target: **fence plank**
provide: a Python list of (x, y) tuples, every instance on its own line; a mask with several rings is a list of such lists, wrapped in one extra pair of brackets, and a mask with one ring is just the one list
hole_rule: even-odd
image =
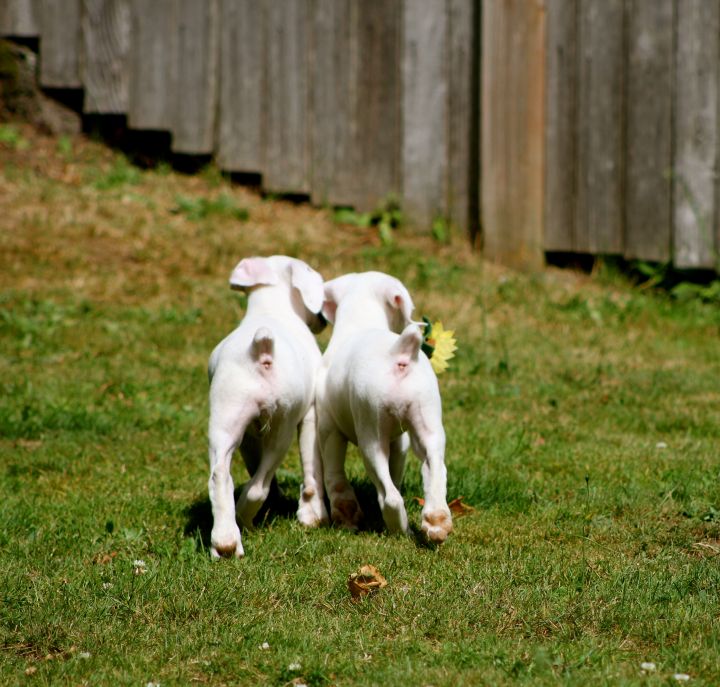
[(313, 6), (312, 27), (311, 98), (312, 201), (317, 204), (352, 205), (355, 199), (355, 180), (353, 172), (353, 131), (356, 103), (356, 86), (350, 47), (352, 43), (352, 10), (353, 0), (316, 0)]
[(42, 8), (42, 0), (1, 0), (0, 5), (0, 35), (23, 37), (35, 37), (40, 36)]
[[(472, 0), (447, 0), (448, 21), (449, 79), (448, 107), (446, 127), (448, 131), (448, 154), (446, 210), (452, 223), (457, 228), (467, 232), (477, 222), (477, 218), (470, 219), (471, 195), (478, 192), (477, 178), (471, 179), (477, 168), (470, 159), (479, 155), (477, 132), (479, 117), (477, 97), (472, 79), (479, 79), (479, 73), (475, 73), (475, 51), (479, 46), (475, 33), (479, 28), (476, 15), (476, 2)], [(477, 209), (477, 201), (473, 205)]]
[(718, 142), (718, 71), (720, 23), (718, 3), (705, 0), (684, 0), (677, 4), (678, 19), (677, 30), (675, 147), (676, 153), (673, 183), (675, 211), (674, 250), (674, 264), (679, 267), (712, 267), (717, 265), (717, 255), (713, 243), (713, 236), (717, 211), (715, 204), (715, 170)]
[(403, 209), (411, 221), (429, 230), (434, 217), (446, 215), (448, 146), (448, 55), (447, 14), (445, 3), (434, 0), (407, 0), (403, 3), (402, 108), (402, 143)]
[(623, 253), (622, 161), (623, 157), (623, 0), (582, 0), (579, 7), (579, 54), (577, 192), (576, 221), (576, 251), (592, 253)]
[(82, 39), (81, 28), (81, 0), (66, 0), (62, 3), (51, 0), (43, 0), (41, 17), (40, 72), (40, 81), (42, 86), (52, 88), (78, 88), (82, 86), (80, 75), (80, 48)]
[(672, 128), (673, 0), (634, 0), (628, 6), (627, 121), (627, 164), (625, 242), (624, 251), (626, 257), (655, 261), (666, 261), (670, 258), (672, 223), (671, 184)]
[(483, 5), (482, 148), (482, 218), (484, 250), (487, 257), (507, 264), (536, 269), (542, 265), (543, 167), (545, 4), (538, 0), (508, 0), (502, 3), (486, 0)]
[(402, 88), (400, 71), (401, 39), (401, 4), (382, 0), (356, 0), (353, 6), (355, 31), (352, 37), (351, 51), (355, 57), (356, 104), (353, 172), (357, 178), (354, 206), (362, 210), (368, 210), (377, 206), (380, 200), (390, 195), (399, 195), (401, 188), (400, 144), (401, 140), (401, 98)]
[(128, 0), (83, 0), (82, 25), (83, 49), (81, 55), (81, 74), (85, 90), (84, 109), (86, 113), (126, 113), (128, 105), (128, 64), (130, 44), (131, 15)]
[(309, 69), (308, 54), (309, 8), (307, 0), (272, 0), (267, 6), (266, 75), (266, 119), (264, 184), (267, 189), (279, 192), (310, 193), (310, 164), (308, 111), (309, 91), (308, 77)]
[(131, 37), (128, 122), (130, 127), (138, 129), (171, 130), (177, 83), (177, 11), (177, 0), (155, 0), (151, 3), (141, 0), (132, 0), (132, 33)]
[(172, 148), (175, 152), (189, 154), (209, 154), (215, 150), (215, 118), (217, 102), (218, 80), (218, 45), (219, 21), (218, 0), (199, 2), (195, 0), (178, 0), (178, 70), (174, 120), (172, 124)]
[(220, 49), (219, 66), (220, 70), (217, 157), (219, 165), (224, 169), (237, 172), (262, 172), (264, 156), (262, 146), (265, 55), (264, 51), (265, 31), (264, 2), (256, 0), (222, 0), (220, 7)]
[(549, 251), (575, 252), (576, 153), (577, 137), (576, 107), (577, 103), (577, 0), (547, 0), (547, 43), (546, 66), (547, 73), (545, 151), (545, 180), (544, 250)]

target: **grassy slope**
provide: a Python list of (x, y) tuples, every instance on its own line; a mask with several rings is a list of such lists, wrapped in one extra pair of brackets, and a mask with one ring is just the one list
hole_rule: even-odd
[[(47, 140), (23, 128), (0, 144), (0, 578), (0, 682), (11, 684), (285, 684), (300, 676), (309, 685), (330, 684), (666, 684), (680, 671), (702, 686), (720, 683), (718, 609), (720, 534), (720, 357), (718, 308), (641, 293), (609, 274), (590, 277), (553, 271), (531, 277), (485, 265), (458, 238), (447, 247), (401, 233), (394, 248), (381, 247), (371, 230), (334, 226), (323, 211), (262, 199), (209, 173), (190, 178), (165, 170), (140, 173), (98, 145), (79, 139)], [(298, 255), (330, 277), (349, 270), (383, 269), (405, 280), (421, 313), (440, 318), (459, 333), (460, 350), (452, 370), (441, 378), (448, 443), (449, 496), (463, 496), (478, 512), (457, 520), (455, 534), (439, 551), (379, 531), (377, 509), (355, 453), (349, 463), (367, 512), (369, 528), (356, 535), (330, 529), (306, 532), (293, 521), (291, 500), (270, 512), (256, 531), (244, 534), (245, 560), (212, 564), (204, 547), (208, 532), (205, 365), (208, 353), (242, 314), (238, 296), (225, 289), (227, 276), (240, 256), (274, 252)], [(346, 588), (347, 575), (365, 562), (378, 566), (390, 584), (375, 597), (353, 604)], [(412, 460), (404, 489), (411, 519), (419, 523), (420, 470)], [(293, 499), (301, 476), (295, 448), (278, 476)], [(641, 661), (656, 662), (655, 673), (641, 674)], [(136, 559), (145, 561), (146, 573), (135, 575)]]

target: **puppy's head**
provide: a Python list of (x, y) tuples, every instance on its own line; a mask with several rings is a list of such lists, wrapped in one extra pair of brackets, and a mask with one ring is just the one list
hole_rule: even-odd
[(324, 294), (322, 276), (299, 259), (279, 255), (268, 257), (252, 257), (241, 260), (231, 274), (230, 285), (232, 289), (244, 291), (249, 294), (259, 287), (275, 288), (279, 293), (279, 297), (287, 297), (297, 315), (316, 333), (324, 329), (325, 321), (321, 314)]
[(375, 310), (380, 307), (385, 314), (388, 328), (399, 334), (412, 321), (411, 316), (414, 306), (409, 293), (401, 281), (391, 276), (380, 272), (348, 273), (325, 283), (325, 299), (322, 309), (323, 316), (331, 323), (335, 323), (338, 308), (342, 302), (353, 318), (363, 317), (369, 308)]

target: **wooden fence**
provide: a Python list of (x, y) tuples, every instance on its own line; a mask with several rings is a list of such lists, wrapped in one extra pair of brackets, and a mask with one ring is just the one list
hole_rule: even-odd
[(720, 2), (714, 0), (564, 0), (548, 3), (547, 23), (546, 174), (544, 245), (546, 250), (623, 254), (627, 257), (664, 262), (672, 259), (677, 267), (717, 268), (720, 243), (718, 203), (720, 198), (717, 174), (720, 119), (718, 105)]
[(480, 224), (486, 255), (509, 264), (540, 267), (546, 252), (614, 254), (690, 267), (717, 269), (720, 246), (720, 187), (716, 170), (720, 143), (720, 0), (112, 0), (1, 0), (0, 34), (40, 38), (40, 82), (48, 88), (83, 88), (86, 113), (124, 113), (131, 128), (170, 131), (175, 152), (213, 154), (224, 170), (260, 173), (266, 190), (306, 194), (315, 202), (371, 209), (392, 193), (400, 197), (405, 213), (422, 229), (439, 216), (470, 232)]
[(313, 202), (373, 209), (391, 194), (400, 198), (408, 216), (427, 228), (435, 217), (447, 217), (464, 230), (470, 227), (471, 130), (479, 118), (472, 102), (475, 0), (123, 0), (3, 0), (0, 4), (0, 35), (40, 36), (40, 83), (53, 88), (83, 88), (85, 113), (124, 113), (131, 128), (171, 131), (174, 152), (214, 155), (223, 170), (260, 173), (264, 189), (309, 195)]

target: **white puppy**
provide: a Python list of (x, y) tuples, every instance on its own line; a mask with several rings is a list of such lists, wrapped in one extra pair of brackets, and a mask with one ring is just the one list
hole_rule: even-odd
[(239, 519), (248, 528), (267, 497), (275, 471), (286, 454), (297, 428), (303, 473), (298, 519), (308, 527), (328, 521), (324, 504), (320, 459), (317, 446), (314, 404), (314, 382), (321, 355), (310, 329), (319, 330), (324, 325), (319, 314), (323, 301), (323, 281), (321, 276), (300, 260), (283, 256), (246, 258), (237, 265), (230, 278), (230, 287), (248, 292), (247, 312), (239, 326), (214, 349), (209, 362), (210, 390), (209, 452), (210, 464), (209, 492), (214, 520), (211, 537), (211, 552), (214, 557), (244, 555), (239, 527), (236, 521), (233, 485), (230, 469), (233, 452), (239, 446), (251, 478), (240, 495), (237, 505)]
[(344, 469), (347, 442), (351, 441), (360, 448), (368, 474), (376, 487), (384, 520), (390, 532), (406, 532), (408, 526), (406, 510), (399, 490), (409, 441), (421, 461), (425, 501), (422, 513), (422, 530), (431, 542), (443, 542), (452, 530), (452, 519), (446, 500), (445, 435), (442, 423), (441, 400), (436, 376), (426, 355), (420, 351), (422, 337), (419, 324), (411, 324), (412, 301), (403, 283), (379, 271), (345, 275), (326, 283), (323, 315), (334, 324), (334, 331), (320, 366), (316, 391), (318, 430), (326, 489), (330, 499), (332, 520), (354, 529), (363, 515)]

